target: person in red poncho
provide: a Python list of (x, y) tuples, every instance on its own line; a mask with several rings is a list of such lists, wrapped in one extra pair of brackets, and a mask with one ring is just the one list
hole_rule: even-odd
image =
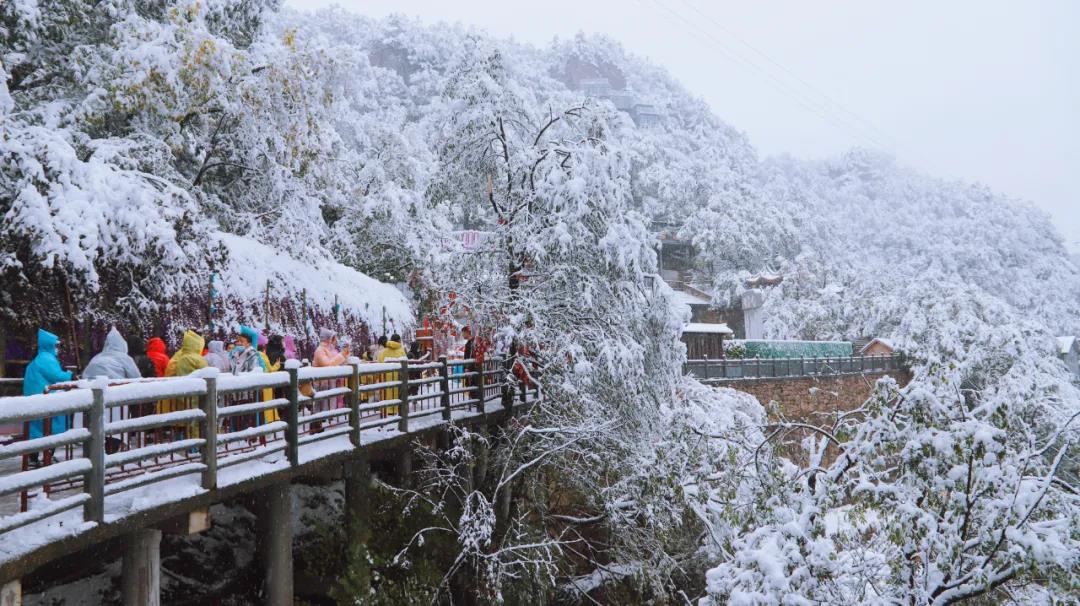
[(155, 368), (156, 377), (164, 377), (166, 369), (169, 362), (169, 357), (166, 351), (166, 347), (164, 342), (161, 338), (153, 337), (147, 343), (146, 351)]

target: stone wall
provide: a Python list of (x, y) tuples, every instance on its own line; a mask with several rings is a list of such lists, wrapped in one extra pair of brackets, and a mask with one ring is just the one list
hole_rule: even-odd
[[(767, 410), (770, 421), (777, 421), (781, 414), (787, 421), (796, 421), (820, 427), (830, 426), (835, 418), (829, 414), (849, 411), (859, 407), (871, 394), (876, 381), (882, 377), (892, 375), (901, 385), (905, 385), (912, 379), (907, 371), (883, 372), (814, 377), (799, 377), (746, 379), (717, 383), (718, 386), (728, 387), (754, 395)], [(777, 445), (781, 453), (797, 464), (804, 465), (808, 463), (807, 454), (800, 446), (803, 438), (814, 432), (806, 429), (793, 429), (783, 435)], [(830, 445), (825, 456), (826, 463), (832, 461), (838, 452), (834, 445)], [(769, 405), (773, 400), (779, 405), (775, 409)]]
[(874, 384), (879, 378), (892, 374), (902, 386), (911, 380), (907, 372), (885, 372), (818, 377), (799, 377), (748, 379), (727, 381), (717, 384), (752, 394), (767, 408), (770, 401), (777, 401), (781, 414), (790, 419), (811, 420), (812, 413), (847, 411), (858, 407), (869, 397)]

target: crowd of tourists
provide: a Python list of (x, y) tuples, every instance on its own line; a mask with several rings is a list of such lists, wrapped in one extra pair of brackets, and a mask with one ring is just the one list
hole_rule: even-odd
[[(186, 329), (180, 338), (180, 347), (170, 355), (164, 339), (155, 336), (148, 339), (123, 336), (114, 326), (107, 335), (102, 350), (91, 358), (82, 373), (82, 378), (119, 380), (185, 376), (207, 367), (214, 367), (223, 373), (238, 374), (282, 371), (286, 360), (299, 358), (299, 350), (291, 336), (278, 334), (264, 335), (252, 327), (240, 326), (227, 344), (224, 338), (208, 341), (195, 329)], [(350, 343), (330, 328), (319, 329), (319, 342), (310, 361), (303, 359), (300, 364), (321, 367), (344, 365), (354, 354), (364, 362), (382, 363), (406, 359), (422, 360), (430, 356), (416, 340), (406, 349), (399, 334), (379, 337), (374, 343), (355, 354)], [(37, 334), (37, 353), (24, 371), (23, 395), (43, 394), (51, 386), (77, 379), (72, 372), (64, 370), (58, 356), (59, 336), (40, 328)], [(31, 439), (67, 431), (68, 416), (57, 416), (49, 420), (47, 429), (44, 420), (30, 421), (27, 437)], [(194, 406), (191, 400), (179, 399), (144, 405), (144, 410), (129, 410), (129, 416), (171, 412)], [(260, 424), (279, 420), (276, 410), (272, 410), (252, 420), (249, 424)], [(267, 388), (255, 397), (263, 401), (282, 396)], [(471, 355), (473, 348), (471, 334), (466, 331), (464, 350)], [(194, 427), (177, 427), (174, 434), (194, 434)], [(323, 405), (343, 407), (342, 400)], [(381, 394), (386, 399), (395, 399), (397, 394)], [(392, 381), (397, 377), (386, 376), (383, 380)]]

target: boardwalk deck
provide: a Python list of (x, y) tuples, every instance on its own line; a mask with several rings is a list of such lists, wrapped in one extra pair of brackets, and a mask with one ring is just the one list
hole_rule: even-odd
[[(354, 360), (349, 366), (240, 377), (225, 376), (157, 382), (151, 387), (142, 385), (93, 388), (95, 405), (142, 406), (181, 395), (199, 399), (182, 421), (188, 432), (173, 437), (181, 441), (149, 444), (137, 440), (137, 447), (118, 456), (96, 452), (109, 432), (126, 435), (134, 431), (158, 431), (181, 422), (175, 414), (153, 415), (94, 426), (100, 412), (81, 409), (92, 438), (72, 448), (67, 459), (80, 468), (81, 477), (55, 482), (55, 488), (46, 495), (41, 485), (26, 512), (21, 513), (17, 490), (0, 503), (0, 580), (14, 580), (55, 558), (233, 496), (315, 472), (323, 465), (338, 464), (350, 458), (408, 446), (408, 441), (441, 431), (447, 423), (493, 422), (513, 412), (507, 409), (531, 405), (541, 396), (537, 390), (507, 381), (502, 360), (488, 360), (482, 367), (471, 361), (443, 361), (439, 364), (360, 365)], [(257, 402), (226, 402), (231, 394), (269, 389), (283, 390), (286, 397), (264, 403), (261, 408), (279, 410), (282, 421), (231, 429), (229, 419), (247, 417), (260, 407)], [(0, 481), (20, 480), (35, 472), (22, 471), (18, 456), (0, 460)], [(0, 398), (0, 420), (18, 417), (19, 398)], [(299, 386), (306, 378), (326, 381), (311, 398), (305, 397)], [(136, 464), (135, 473), (118, 473), (109, 463)], [(181, 451), (160, 455), (172, 444), (181, 444)], [(59, 396), (54, 401), (70, 406), (72, 399)], [(243, 443), (240, 450), (231, 447), (238, 441)]]

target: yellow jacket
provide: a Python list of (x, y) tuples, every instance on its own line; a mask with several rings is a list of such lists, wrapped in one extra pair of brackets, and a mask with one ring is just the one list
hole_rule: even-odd
[[(185, 376), (208, 366), (208, 362), (202, 357), (202, 350), (204, 346), (204, 338), (189, 329), (183, 336), (181, 347), (170, 359), (166, 368), (164, 376), (169, 377)], [(157, 410), (158, 414), (190, 409), (197, 406), (197, 398), (180, 398), (165, 400), (158, 403)], [(187, 423), (186, 428), (187, 438), (199, 437), (198, 423)]]
[[(268, 357), (265, 352), (260, 351), (259, 354), (262, 360), (266, 372), (275, 372), (280, 370), (281, 362), (271, 365)], [(268, 423), (280, 420), (279, 410), (276, 409), (263, 412), (264, 423)], [(274, 398), (273, 389), (267, 388), (262, 391), (262, 402), (268, 402)]]
[[(389, 360), (392, 361), (398, 358), (407, 358), (407, 354), (402, 345), (396, 341), (387, 341), (386, 347), (382, 348), (378, 353), (378, 363), (385, 363)], [(396, 399), (399, 397), (397, 386), (383, 390), (383, 400)], [(382, 382), (399, 381), (399, 373), (395, 371), (386, 373), (382, 377)], [(397, 406), (387, 407), (387, 414), (392, 415), (398, 414)], [(407, 397), (406, 393), (403, 397)]]
[(183, 336), (181, 347), (170, 359), (165, 372), (165, 377), (184, 376), (208, 366), (208, 362), (202, 356), (204, 341), (203, 337), (188, 329)]

